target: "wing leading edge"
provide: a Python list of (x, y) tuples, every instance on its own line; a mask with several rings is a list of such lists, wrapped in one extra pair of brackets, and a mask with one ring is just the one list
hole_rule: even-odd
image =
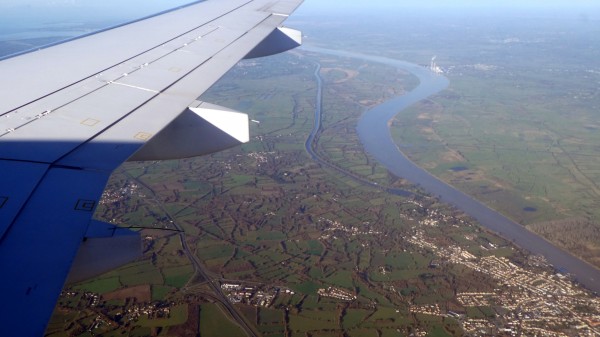
[[(146, 19), (37, 51), (0, 61), (0, 90), (3, 94), (0, 107), (0, 268), (3, 276), (0, 281), (4, 296), (0, 318), (0, 335), (42, 336), (75, 256), (80, 270), (71, 272), (71, 279), (88, 276), (90, 262), (99, 251), (98, 260), (113, 260), (105, 248), (107, 242), (121, 242), (135, 249), (124, 248), (122, 255), (135, 256), (136, 241), (128, 235), (117, 235), (114, 227), (91, 220), (111, 171), (129, 158), (136, 160), (178, 158), (213, 152), (248, 140), (246, 116), (195, 100), (241, 59), (269, 55), (290, 49), (300, 44), (300, 33), (280, 26), (303, 0), (241, 0), (213, 1), (209, 0)], [(224, 122), (222, 114), (233, 117)]]

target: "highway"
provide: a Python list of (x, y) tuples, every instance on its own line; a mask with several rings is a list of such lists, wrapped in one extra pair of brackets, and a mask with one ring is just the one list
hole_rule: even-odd
[(156, 202), (157, 206), (162, 210), (172, 223), (179, 233), (178, 235), (184, 252), (192, 264), (195, 273), (181, 291), (185, 291), (188, 289), (190, 282), (196, 280), (199, 274), (209, 286), (214, 293), (213, 299), (217, 299), (231, 317), (249, 337), (260, 337), (246, 321), (240, 313), (236, 309), (228, 299), (223, 292), (218, 281), (215, 281), (205, 269), (196, 255), (190, 248), (186, 239), (186, 234), (182, 227), (177, 223), (176, 219), (169, 212), (162, 202), (159, 201), (154, 190), (148, 185), (141, 180), (126, 173), (127, 177), (140, 185), (145, 187), (151, 194), (152, 199)]

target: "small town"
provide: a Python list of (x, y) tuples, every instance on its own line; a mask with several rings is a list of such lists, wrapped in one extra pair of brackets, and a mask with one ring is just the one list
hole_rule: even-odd
[[(430, 268), (445, 263), (459, 264), (491, 277), (498, 283), (494, 292), (463, 292), (456, 295), (458, 302), (466, 308), (493, 307), (494, 311), (489, 316), (480, 318), (468, 318), (466, 314), (441, 310), (438, 305), (410, 305), (410, 312), (443, 317), (451, 317), (460, 321), (466, 334), (473, 336), (495, 336), (499, 335), (514, 336), (570, 336), (556, 331), (569, 327), (579, 336), (600, 336), (600, 298), (578, 285), (568, 276), (554, 270), (542, 256), (530, 256), (526, 268), (517, 265), (506, 258), (493, 255), (478, 257), (457, 245), (440, 245), (439, 240), (428, 237), (424, 228), (451, 224), (455, 226), (464, 225), (465, 221), (426, 207), (421, 203), (411, 201), (408, 202), (425, 210), (426, 216), (417, 220), (408, 214), (402, 214), (405, 219), (417, 222), (413, 229), (413, 235), (403, 238), (418, 249), (424, 249), (435, 254), (439, 258), (431, 261)], [(346, 226), (337, 221), (319, 217), (319, 223), (325, 224), (321, 240), (344, 239), (356, 235), (380, 235), (383, 233), (370, 229), (368, 222), (361, 228)], [(484, 251), (491, 251), (499, 248), (496, 244), (489, 242), (479, 247)], [(382, 265), (379, 270), (382, 275), (386, 275), (390, 270)], [(318, 294), (326, 297), (328, 290), (320, 289)], [(474, 241), (474, 235), (465, 235), (465, 240)], [(350, 300), (350, 297), (329, 296), (343, 300)]]
[(277, 295), (281, 292), (292, 294), (294, 293), (288, 289), (276, 288), (271, 288), (262, 290), (262, 287), (252, 286), (245, 286), (241, 284), (229, 283), (222, 283), (221, 288), (231, 303), (238, 303), (263, 307), (270, 307)]
[(357, 299), (357, 297), (351, 293), (342, 289), (337, 288), (333, 287), (330, 287), (326, 288), (322, 288), (318, 290), (318, 295), (331, 298), (338, 299), (344, 301), (353, 301)]
[(320, 236), (321, 240), (344, 238), (346, 234), (350, 236), (365, 235), (378, 235), (383, 234), (379, 231), (376, 231), (370, 228), (370, 224), (367, 222), (362, 224), (361, 228), (354, 226), (347, 226), (337, 221), (336, 221), (322, 217), (318, 219), (318, 223), (324, 226), (323, 232), (326, 232)]
[[(579, 336), (600, 336), (600, 299), (577, 285), (567, 276), (556, 272), (539, 257), (534, 257), (531, 268), (526, 269), (516, 265), (506, 258), (493, 256), (478, 257), (455, 245), (443, 247), (428, 238), (423, 230), (416, 228), (414, 235), (405, 239), (417, 247), (432, 251), (443, 261), (463, 265), (473, 270), (490, 276), (497, 281), (498, 288), (494, 292), (474, 293), (457, 293), (457, 299), (464, 307), (493, 307), (502, 309), (493, 314), (494, 319), (469, 319), (455, 313), (443, 313), (437, 308), (420, 308), (410, 309), (433, 315), (445, 315), (460, 318), (465, 332), (473, 336), (493, 336), (499, 334), (515, 336), (568, 336), (555, 331), (572, 326)], [(434, 218), (429, 217), (420, 223), (429, 224), (436, 222)]]

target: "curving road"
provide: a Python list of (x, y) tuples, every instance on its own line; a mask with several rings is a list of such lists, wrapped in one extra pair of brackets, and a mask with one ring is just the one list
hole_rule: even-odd
[[(396, 97), (377, 106), (365, 112), (358, 121), (357, 130), (361, 141), (365, 149), (391, 172), (416, 184), (433, 195), (439, 196), (441, 200), (455, 206), (479, 221), (481, 224), (534, 254), (542, 254), (555, 268), (569, 273), (582, 285), (595, 292), (600, 292), (600, 270), (582, 260), (559, 248), (517, 223), (442, 181), (418, 166), (405, 156), (394, 142), (389, 129), (389, 121), (404, 109), (419, 101), (446, 89), (449, 84), (448, 78), (435, 74), (423, 67), (413, 64), (383, 57), (308, 46), (302, 46), (303, 50), (343, 57), (355, 58), (390, 65), (409, 72), (417, 77), (420, 82), (416, 88), (402, 96)], [(318, 95), (323, 94), (320, 89)], [(316, 107), (320, 110), (320, 104)]]

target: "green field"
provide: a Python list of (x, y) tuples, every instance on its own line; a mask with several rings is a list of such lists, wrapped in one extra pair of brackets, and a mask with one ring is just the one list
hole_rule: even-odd
[(193, 274), (193, 267), (190, 265), (181, 266), (170, 268), (163, 268), (162, 272), (165, 277), (164, 281), (165, 285), (177, 288), (180, 288), (184, 286)]
[(290, 329), (295, 332), (303, 332), (316, 331), (330, 329), (337, 327), (336, 316), (336, 312), (314, 312), (312, 317), (308, 317), (302, 314), (298, 315), (290, 315)]
[(182, 324), (186, 322), (188, 318), (188, 305), (179, 305), (171, 308), (170, 314), (170, 318), (150, 319), (143, 317), (139, 320), (139, 324), (144, 327), (165, 327), (174, 326)]
[[(557, 49), (556, 40), (541, 42), (537, 47), (548, 51), (537, 55), (536, 50), (523, 44), (505, 45), (489, 40), (495, 34), (484, 29), (480, 32), (470, 32), (468, 40), (486, 50), (486, 58), (476, 59), (468, 51), (470, 45), (448, 44), (437, 53), (444, 53), (444, 62), (450, 82), (449, 88), (441, 93), (402, 112), (393, 122), (392, 133), (397, 143), (412, 160), (432, 173), (557, 244), (600, 266), (600, 237), (598, 230), (600, 223), (600, 168), (597, 145), (600, 141), (597, 121), (600, 102), (594, 73), (588, 69), (596, 64), (594, 57), (581, 54), (576, 62), (565, 50)], [(520, 30), (520, 24), (513, 28), (533, 40), (541, 35), (559, 37), (562, 23), (552, 27), (543, 22), (537, 22), (543, 29), (533, 30)], [(573, 41), (564, 41), (564, 45), (577, 44), (583, 33), (574, 31)], [(510, 49), (511, 61), (506, 60), (506, 51)], [(445, 39), (456, 38), (450, 33)]]
[(241, 328), (232, 322), (231, 322), (229, 317), (226, 317), (219, 305), (207, 303), (202, 305), (200, 309), (200, 335), (204, 337), (215, 337), (219, 336), (244, 337), (245, 335)]
[(345, 330), (349, 330), (359, 326), (366, 317), (372, 313), (368, 310), (360, 309), (347, 309), (342, 319), (343, 324), (342, 325)]
[(74, 287), (77, 289), (103, 294), (117, 289), (122, 286), (120, 282), (118, 277), (111, 277), (107, 278), (101, 278), (92, 280), (88, 282), (82, 283)]

